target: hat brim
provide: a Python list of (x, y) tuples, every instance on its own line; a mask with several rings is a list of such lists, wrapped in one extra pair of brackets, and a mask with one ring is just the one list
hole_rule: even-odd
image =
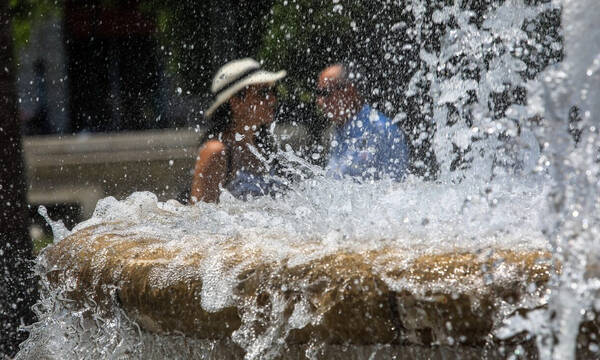
[(219, 106), (226, 102), (234, 95), (241, 90), (250, 85), (269, 83), (273, 83), (285, 77), (287, 73), (284, 69), (276, 73), (260, 70), (234, 84), (229, 88), (218, 95), (212, 105), (206, 110), (204, 115), (208, 118), (212, 116)]

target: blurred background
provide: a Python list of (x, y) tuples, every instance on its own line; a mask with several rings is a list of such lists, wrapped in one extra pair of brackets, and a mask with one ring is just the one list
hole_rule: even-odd
[[(436, 18), (437, 10), (453, 1), (424, 2), (420, 1), (277, 0), (221, 0), (217, 1), (167, 0), (9, 0), (8, 13), (14, 57), (18, 126), (23, 137), (29, 215), (32, 220), (31, 235), (43, 242), (49, 239), (46, 223), (37, 213), (38, 205), (46, 206), (51, 217), (63, 219), (69, 228), (92, 214), (97, 200), (107, 196), (124, 197), (135, 191), (152, 191), (162, 200), (174, 198), (189, 186), (193, 164), (206, 125), (202, 112), (211, 104), (210, 85), (215, 71), (229, 60), (247, 56), (256, 58), (269, 70), (287, 69), (289, 75), (278, 87), (279, 108), (275, 131), (281, 143), (288, 143), (304, 158), (319, 165), (326, 159), (328, 125), (316, 108), (314, 90), (319, 71), (329, 64), (340, 62), (348, 64), (367, 101), (394, 120), (411, 138), (412, 172), (428, 180), (435, 179), (438, 166), (431, 146), (436, 124), (432, 119), (431, 72), (437, 72), (438, 81), (459, 72), (480, 81), (481, 75), (475, 65), (490, 69), (489, 62), (509, 51), (527, 65), (522, 74), (530, 79), (542, 69), (563, 56), (558, 29), (560, 14), (551, 10), (522, 27), (537, 42), (523, 44), (525, 51), (496, 50), (493, 44), (505, 41), (500, 37), (485, 45), (476, 61), (461, 53), (448, 57), (445, 69), (429, 69), (426, 53), (438, 53), (457, 21)], [(509, 105), (525, 102), (525, 89), (509, 85), (487, 100), (494, 115), (501, 119)], [(472, 11), (472, 24), (481, 29), (486, 12), (503, 4), (502, 0), (459, 1), (461, 8)], [(459, 118), (469, 126), (470, 114), (447, 104), (449, 125)], [(463, 149), (455, 147), (456, 158), (451, 167), (464, 166)], [(469, 91), (464, 105), (477, 103), (476, 91)]]
[[(51, 217), (63, 219), (69, 228), (92, 214), (96, 201), (109, 195), (121, 198), (134, 191), (151, 190), (163, 200), (174, 198), (189, 185), (190, 173), (201, 136), (206, 126), (202, 114), (212, 100), (209, 90), (214, 71), (229, 60), (248, 56), (260, 60), (268, 70), (287, 69), (289, 75), (278, 89), (280, 102), (276, 130), (281, 141), (291, 144), (298, 153), (317, 164), (326, 157), (311, 154), (327, 151), (324, 136), (328, 125), (315, 109), (313, 92), (319, 71), (330, 63), (343, 62), (351, 66), (366, 97), (415, 138), (429, 129), (421, 111), (423, 97), (417, 92), (408, 99), (405, 95), (410, 78), (421, 66), (417, 48), (410, 45), (416, 35), (404, 30), (413, 17), (411, 7), (383, 7), (377, 2), (289, 0), (218, 1), (94, 0), (11, 0), (9, 4), (12, 26), (18, 107), (18, 120), (22, 135), (28, 185), (27, 195), (34, 239), (48, 239), (48, 229), (36, 210), (40, 204), (46, 206)], [(429, 176), (436, 170), (426, 138), (412, 151), (428, 164), (416, 171)]]

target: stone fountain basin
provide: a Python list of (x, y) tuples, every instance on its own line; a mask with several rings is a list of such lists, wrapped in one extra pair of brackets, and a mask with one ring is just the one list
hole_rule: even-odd
[[(185, 248), (165, 247), (162, 239), (126, 233), (127, 224), (102, 224), (80, 230), (46, 249), (42, 255), (51, 287), (66, 289), (68, 298), (79, 304), (97, 304), (102, 311), (109, 313), (119, 307), (144, 330), (159, 334), (182, 333), (193, 338), (212, 339), (227, 339), (240, 327), (244, 313), (250, 308), (271, 309), (274, 293), (284, 300), (285, 308), (282, 313), (292, 328), (287, 334), (286, 344), (304, 344), (316, 340), (331, 344), (382, 344), (451, 345), (460, 344), (477, 346), (494, 341), (494, 334), (505, 318), (517, 312), (544, 306), (545, 286), (555, 269), (550, 253), (542, 250), (517, 251), (506, 249), (486, 249), (477, 253), (467, 252), (426, 253), (388, 247), (362, 252), (343, 248), (320, 257), (314, 255), (301, 262), (270, 258), (258, 251), (242, 250), (236, 240), (222, 247), (218, 253), (223, 270), (235, 269), (233, 283), (228, 279), (211, 278), (211, 286), (231, 284), (231, 299), (223, 307), (204, 309), (202, 300), (207, 261), (215, 257), (200, 246), (202, 239), (197, 239), (199, 247), (187, 241)], [(310, 320), (294, 321), (300, 309), (311, 314)]]

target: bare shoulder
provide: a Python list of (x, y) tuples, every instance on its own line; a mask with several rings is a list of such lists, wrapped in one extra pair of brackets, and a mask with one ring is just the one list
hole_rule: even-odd
[(209, 202), (217, 202), (220, 194), (219, 186), (225, 180), (227, 171), (227, 164), (225, 154), (226, 146), (222, 142), (215, 140), (210, 140), (202, 145), (199, 151), (195, 166), (191, 192), (192, 203), (198, 200)]
[(200, 156), (202, 157), (206, 156), (207, 157), (211, 157), (214, 155), (221, 154), (224, 152), (226, 148), (225, 144), (220, 141), (216, 140), (209, 140), (201, 147), (200, 152)]
[(203, 144), (199, 150), (196, 165), (197, 170), (203, 173), (207, 170), (210, 172), (215, 170), (215, 166), (219, 167), (224, 166), (225, 158), (226, 145), (218, 140), (210, 140)]

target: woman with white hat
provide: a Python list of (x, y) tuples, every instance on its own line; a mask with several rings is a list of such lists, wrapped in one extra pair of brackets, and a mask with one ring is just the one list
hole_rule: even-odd
[(274, 120), (276, 99), (272, 89), (275, 82), (283, 78), (287, 73), (283, 70), (275, 73), (262, 70), (258, 62), (248, 57), (230, 62), (219, 69), (213, 80), (211, 90), (216, 100), (204, 114), (214, 124), (208, 134), (208, 139), (200, 148), (195, 167), (191, 190), (191, 201), (217, 202), (222, 188), (226, 189), (236, 197), (242, 197), (263, 195), (272, 191), (272, 183), (264, 179), (267, 170), (257, 155), (265, 150), (260, 144), (259, 133), (261, 128)]

